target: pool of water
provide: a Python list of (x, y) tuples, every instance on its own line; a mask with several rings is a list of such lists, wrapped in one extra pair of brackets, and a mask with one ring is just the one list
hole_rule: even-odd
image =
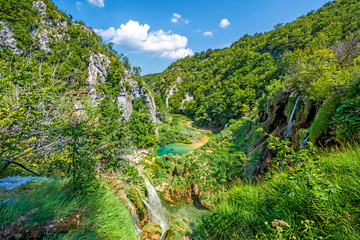
[(190, 152), (193, 150), (194, 150), (194, 146), (180, 143), (174, 143), (176, 144), (172, 144), (162, 147), (158, 148), (157, 152), (157, 156), (162, 156), (170, 154), (176, 155), (180, 155), (180, 156)]

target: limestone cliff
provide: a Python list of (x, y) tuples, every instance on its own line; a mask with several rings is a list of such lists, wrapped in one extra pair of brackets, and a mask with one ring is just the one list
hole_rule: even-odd
[(9, 28), (5, 22), (0, 21), (0, 49), (4, 48), (8, 48), (15, 54), (21, 54), (24, 52), (17, 46), (17, 42), (15, 38), (14, 37), (15, 35), (13, 31)]

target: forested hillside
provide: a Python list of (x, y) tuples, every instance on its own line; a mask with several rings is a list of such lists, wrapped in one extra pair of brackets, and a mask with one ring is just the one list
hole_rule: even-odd
[[(81, 233), (91, 239), (98, 238), (117, 239), (124, 236), (128, 239), (134, 239), (136, 235), (131, 216), (125, 201), (126, 196), (121, 198), (107, 188), (108, 182), (98, 180), (103, 173), (116, 168), (121, 176), (129, 171), (130, 162), (118, 160), (134, 149), (152, 147), (156, 146), (156, 108), (151, 92), (139, 76), (138, 68), (130, 66), (129, 59), (113, 50), (111, 44), (105, 44), (95, 32), (80, 21), (72, 21), (72, 17), (62, 12), (50, 1), (15, 0), (5, 1), (1, 0), (0, 5), (0, 156), (0, 177), (19, 175), (46, 176), (54, 180), (35, 187), (39, 195), (25, 190), (18, 197), (25, 200), (5, 209), (1, 200), (0, 237), (7, 239), (16, 235), (23, 239), (41, 239), (47, 235), (62, 236), (69, 233), (70, 229), (79, 229), (66, 238), (72, 238)], [(73, 223), (79, 214), (86, 223), (80, 227), (78, 223)], [(6, 200), (8, 196), (6, 189), (0, 193), (2, 200)], [(115, 215), (108, 214), (106, 208), (117, 209)], [(101, 218), (108, 218), (105, 224)], [(61, 219), (67, 219), (64, 225)], [(10, 224), (18, 222), (16, 226)]]
[[(285, 90), (299, 93), (304, 92), (304, 96), (320, 105), (325, 98), (349, 85), (356, 76), (358, 49), (358, 34), (360, 23), (360, 3), (354, 0), (332, 1), (316, 11), (312, 11), (291, 23), (276, 25), (274, 30), (269, 32), (243, 36), (240, 40), (232, 44), (229, 48), (203, 51), (192, 57), (187, 57), (172, 64), (162, 73), (144, 77), (148, 82), (153, 84), (158, 91), (158, 105), (165, 105), (165, 99), (169, 99), (169, 106), (172, 111), (182, 111), (186, 114), (193, 117), (198, 124), (206, 125), (210, 124), (225, 126), (230, 119), (237, 119), (246, 115), (247, 107), (251, 109), (260, 108), (258, 104), (259, 100), (273, 95), (277, 92)], [(194, 98), (182, 107), (182, 102), (187, 93), (193, 94)], [(173, 83), (177, 86), (171, 97), (169, 90), (173, 88)], [(181, 83), (175, 82), (178, 77), (183, 78)]]

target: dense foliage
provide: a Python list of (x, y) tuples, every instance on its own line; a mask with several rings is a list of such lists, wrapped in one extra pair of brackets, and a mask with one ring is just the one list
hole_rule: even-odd
[(243, 115), (242, 108), (244, 104), (251, 108), (255, 108), (259, 99), (272, 94), (281, 87), (292, 88), (298, 91), (304, 91), (313, 99), (321, 101), (334, 91), (340, 89), (351, 81), (357, 73), (359, 52), (358, 35), (360, 3), (355, 0), (339, 0), (327, 4), (318, 10), (313, 11), (291, 23), (285, 24), (278, 24), (273, 31), (252, 36), (246, 35), (229, 47), (222, 50), (208, 50), (180, 60), (172, 64), (162, 73), (144, 77), (147, 81), (155, 84), (165, 101), (167, 90), (175, 81), (177, 77), (182, 77), (182, 83), (177, 85), (178, 90), (169, 100), (170, 108), (174, 111), (179, 111), (186, 92), (191, 92), (194, 96), (194, 100), (187, 103), (184, 113), (194, 118), (197, 123), (205, 125), (211, 124), (224, 126), (231, 118), (238, 118)]

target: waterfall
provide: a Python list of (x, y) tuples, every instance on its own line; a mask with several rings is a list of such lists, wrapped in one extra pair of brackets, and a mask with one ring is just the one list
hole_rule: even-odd
[(294, 119), (298, 104), (298, 103), (300, 99), (302, 94), (300, 94), (297, 99), (295, 103), (292, 111), (290, 116), (287, 128), (285, 136), (285, 138), (289, 138), (291, 134), (293, 124), (295, 123), (295, 119)]
[(133, 217), (135, 228), (135, 229), (138, 234), (141, 233), (141, 230), (139, 226), (139, 221), (137, 213), (135, 209), (135, 208), (130, 200), (126, 198), (126, 201), (130, 209), (131, 213)]
[(306, 139), (301, 142), (303, 147), (304, 146), (307, 144), (307, 143), (310, 137), (309, 135)]
[(142, 199), (143, 203), (148, 207), (150, 214), (151, 220), (158, 223), (162, 229), (162, 234), (161, 238), (169, 228), (169, 225), (168, 220), (165, 213), (165, 210), (159, 197), (155, 189), (147, 178), (143, 177), (145, 182), (148, 193), (148, 202)]
[(148, 201), (141, 199), (142, 201), (147, 207), (149, 211), (150, 216), (150, 220), (159, 224), (162, 229), (162, 235), (160, 239), (161, 239), (169, 228), (169, 222), (166, 216), (165, 209), (163, 206), (161, 201), (156, 191), (156, 190), (147, 178), (142, 173), (144, 170), (140, 168), (136, 165), (136, 161), (134, 161), (138, 158), (135, 156), (134, 158), (130, 159), (130, 164), (134, 166), (138, 171), (139, 175), (144, 179), (146, 187), (148, 194)]

